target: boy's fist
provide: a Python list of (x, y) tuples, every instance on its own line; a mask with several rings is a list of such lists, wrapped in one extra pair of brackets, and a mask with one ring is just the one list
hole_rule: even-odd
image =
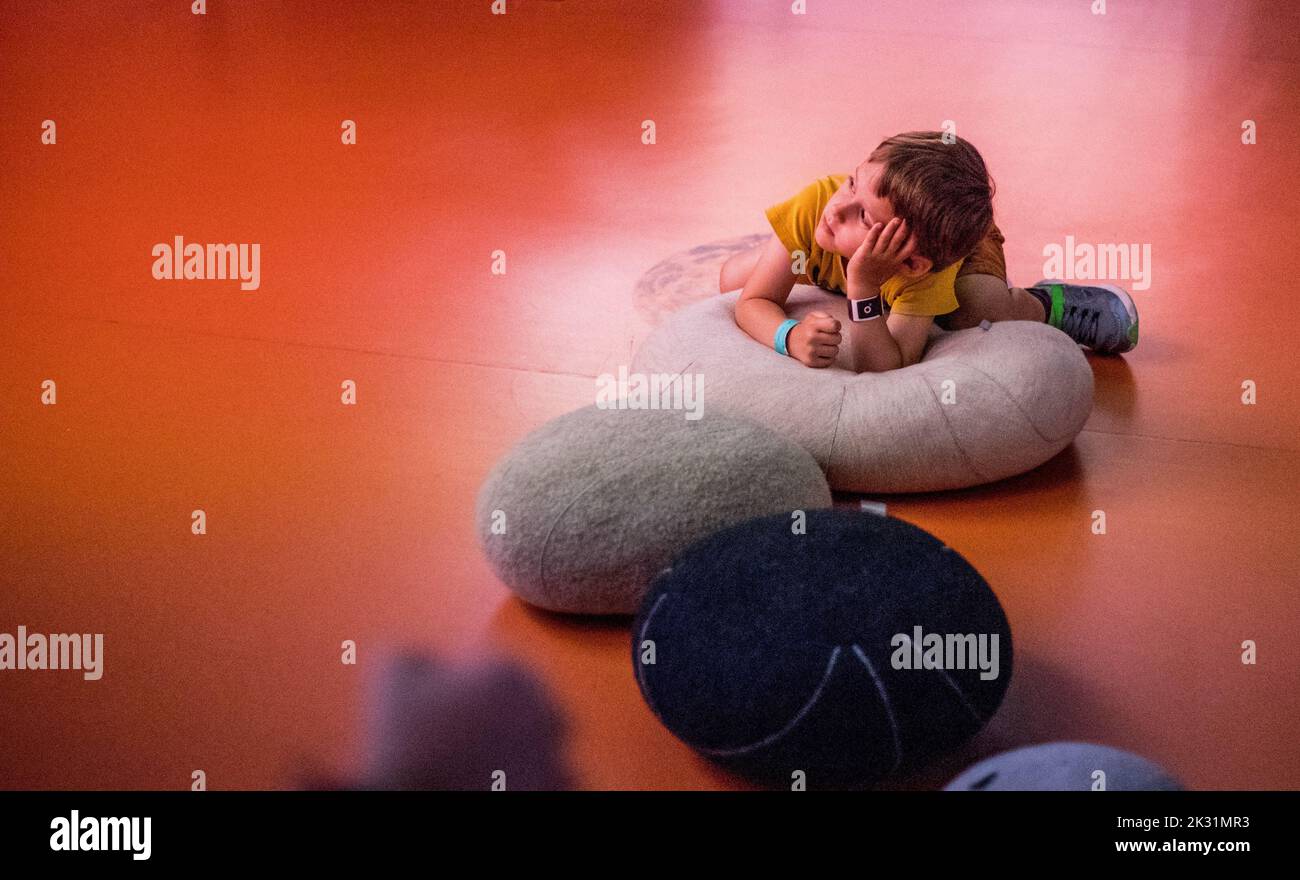
[(818, 368), (827, 367), (834, 361), (842, 338), (840, 332), (840, 322), (824, 312), (819, 311), (811, 313), (791, 330), (787, 339), (787, 348), (791, 356), (808, 366)]

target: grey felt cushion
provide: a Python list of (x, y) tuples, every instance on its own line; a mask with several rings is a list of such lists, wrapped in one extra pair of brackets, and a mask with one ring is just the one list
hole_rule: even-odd
[[(994, 481), (1035, 468), (1064, 449), (1084, 426), (1093, 405), (1093, 375), (1081, 350), (1066, 334), (1045, 324), (1014, 320), (950, 333), (934, 327), (921, 362), (887, 373), (853, 373), (847, 344), (841, 346), (837, 363), (825, 369), (810, 368), (749, 337), (733, 321), (738, 292), (711, 296), (675, 312), (649, 335), (633, 358), (633, 372), (702, 373), (708, 406), (752, 419), (799, 443), (817, 459), (833, 488), (861, 492), (905, 492), (955, 489)], [(812, 286), (796, 285), (787, 302), (786, 312), (795, 319), (819, 309), (847, 321), (845, 299)]]
[(686, 419), (684, 411), (587, 407), (553, 420), (523, 439), (492, 471), (479, 493), (476, 516), (480, 542), (499, 577), (524, 600), (548, 610), (595, 614), (634, 614), (651, 579), (691, 543), (723, 527), (764, 515), (831, 506), (830, 490), (815, 460), (796, 444), (756, 424), (715, 411), (706, 396), (700, 419)]

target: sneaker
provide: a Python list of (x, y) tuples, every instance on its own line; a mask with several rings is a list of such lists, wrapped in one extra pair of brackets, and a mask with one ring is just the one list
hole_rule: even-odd
[(1044, 279), (1033, 286), (1050, 292), (1052, 307), (1047, 323), (1065, 332), (1076, 342), (1103, 354), (1119, 354), (1135, 349), (1139, 338), (1139, 321), (1136, 308), (1129, 294), (1118, 286), (1106, 285), (1086, 286), (1070, 284), (1054, 279)]

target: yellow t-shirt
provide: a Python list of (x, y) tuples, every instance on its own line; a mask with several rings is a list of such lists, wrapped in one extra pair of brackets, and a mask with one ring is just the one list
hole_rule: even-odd
[[(839, 254), (824, 250), (814, 241), (814, 234), (825, 206), (848, 175), (831, 175), (817, 180), (789, 199), (767, 208), (766, 215), (775, 233), (790, 253), (801, 251), (807, 255), (807, 274), (799, 279), (842, 294), (846, 293), (845, 259)], [(963, 261), (959, 260), (939, 271), (930, 273), (910, 282), (897, 274), (881, 285), (882, 300), (890, 311), (905, 315), (934, 316), (946, 314), (958, 308), (954, 287), (956, 275)]]

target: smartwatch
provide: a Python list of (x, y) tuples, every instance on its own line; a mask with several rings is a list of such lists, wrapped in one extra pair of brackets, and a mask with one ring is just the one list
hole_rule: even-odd
[(848, 299), (850, 321), (855, 322), (864, 322), (880, 318), (883, 313), (882, 297), (878, 294), (874, 296), (860, 299)]

